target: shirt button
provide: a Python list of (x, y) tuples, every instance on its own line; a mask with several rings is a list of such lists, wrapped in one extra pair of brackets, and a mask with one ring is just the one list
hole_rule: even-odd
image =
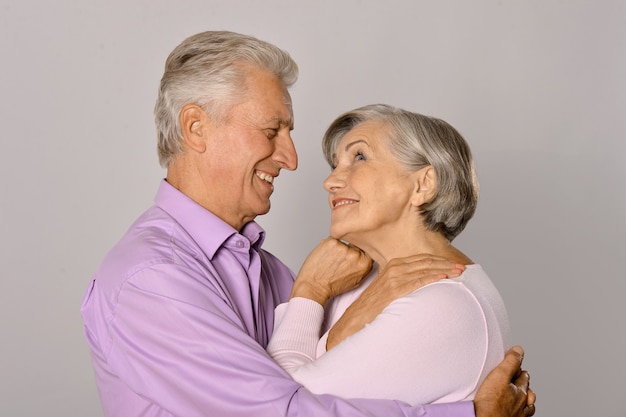
[(244, 242), (240, 240), (239, 239), (236, 243), (236, 247), (239, 248), (243, 248), (244, 246)]

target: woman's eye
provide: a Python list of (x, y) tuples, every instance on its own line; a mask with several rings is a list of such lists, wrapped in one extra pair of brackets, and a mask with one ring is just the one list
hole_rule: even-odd
[(360, 152), (357, 152), (355, 155), (355, 160), (366, 160), (366, 158), (364, 154)]

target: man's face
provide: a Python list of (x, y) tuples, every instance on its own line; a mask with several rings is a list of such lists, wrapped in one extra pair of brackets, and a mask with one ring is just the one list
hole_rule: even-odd
[(263, 70), (251, 69), (246, 81), (247, 91), (244, 100), (233, 107), (223, 122), (213, 125), (207, 143), (207, 151), (202, 155), (204, 159), (199, 167), (204, 185), (209, 198), (206, 203), (208, 209), (238, 230), (246, 223), (252, 220), (257, 216), (268, 212), (270, 208), (270, 197), (274, 189), (274, 181), (282, 168), (294, 171), (297, 167), (297, 155), (290, 133), (293, 128), (293, 115), (290, 95), (277, 78)]

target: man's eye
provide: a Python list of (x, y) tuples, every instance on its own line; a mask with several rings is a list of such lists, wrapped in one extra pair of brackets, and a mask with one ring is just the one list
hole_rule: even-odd
[(266, 136), (270, 139), (274, 138), (278, 133), (278, 129), (266, 129), (265, 134), (266, 132)]

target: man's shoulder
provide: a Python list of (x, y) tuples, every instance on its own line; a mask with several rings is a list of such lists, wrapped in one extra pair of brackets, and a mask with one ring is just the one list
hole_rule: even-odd
[[(148, 267), (161, 264), (170, 264), (175, 262), (173, 247), (174, 243), (181, 247), (180, 241), (185, 242), (192, 239), (179, 239), (185, 235), (174, 219), (158, 207), (153, 206), (136, 219), (120, 239), (109, 251), (104, 258), (95, 275), (100, 279), (120, 281), (119, 284), (134, 274)], [(188, 244), (183, 242), (182, 247)]]

